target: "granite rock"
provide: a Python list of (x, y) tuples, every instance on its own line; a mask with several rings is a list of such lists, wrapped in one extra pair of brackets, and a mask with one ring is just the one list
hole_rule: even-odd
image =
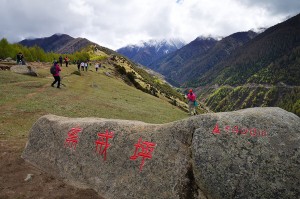
[(201, 198), (298, 198), (300, 193), (300, 117), (279, 108), (252, 108), (233, 112), (214, 113), (195, 116), (182, 120), (165, 124), (149, 124), (137, 121), (119, 120), (96, 118), (69, 118), (52, 115), (43, 116), (34, 124), (30, 132), (28, 142), (22, 155), (24, 159), (41, 169), (57, 177), (63, 178), (69, 183), (78, 187), (95, 189), (102, 197), (109, 199), (116, 198)]
[(204, 115), (198, 118), (196, 129), (193, 136), (192, 149), (192, 158), (195, 178), (198, 188), (204, 191), (206, 197), (215, 199), (228, 198), (238, 198), (242, 199), (249, 198), (300, 198), (300, 117), (279, 108), (253, 108), (239, 111)]

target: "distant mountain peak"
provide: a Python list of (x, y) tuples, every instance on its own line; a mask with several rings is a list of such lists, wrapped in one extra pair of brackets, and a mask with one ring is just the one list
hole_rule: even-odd
[(65, 53), (73, 53), (79, 50), (88, 45), (92, 44), (93, 43), (85, 39), (80, 38), (76, 38), (76, 39), (66, 34), (58, 33), (56, 33), (48, 37), (27, 39), (20, 41), (19, 43), (25, 46), (30, 47), (37, 45), (37, 46), (41, 47), (44, 51), (48, 52)]
[(165, 55), (175, 51), (179, 49), (185, 45), (185, 43), (182, 39), (174, 38), (171, 38), (167, 39), (151, 39), (147, 41), (141, 41), (136, 44), (132, 44), (124, 47), (117, 50), (117, 52), (126, 56), (136, 62), (141, 64), (145, 66), (147, 66), (155, 60)]

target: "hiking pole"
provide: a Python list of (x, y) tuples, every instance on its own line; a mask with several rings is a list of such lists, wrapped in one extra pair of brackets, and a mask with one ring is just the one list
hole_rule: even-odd
[(63, 77), (61, 77), (61, 79), (60, 84), (64, 86), (65, 88), (66, 86), (63, 82), (62, 84)]

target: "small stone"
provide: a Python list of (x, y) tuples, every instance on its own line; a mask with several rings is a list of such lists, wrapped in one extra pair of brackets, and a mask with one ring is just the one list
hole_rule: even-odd
[(23, 180), (26, 182), (32, 179), (33, 175), (34, 174), (27, 174), (27, 177)]

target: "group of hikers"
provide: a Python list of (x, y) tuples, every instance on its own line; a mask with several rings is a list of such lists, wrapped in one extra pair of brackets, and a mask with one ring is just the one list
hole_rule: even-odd
[[(64, 59), (64, 61), (66, 65), (67, 68), (69, 63), (69, 58), (66, 56)], [(63, 61), (63, 59), (61, 55), (59, 58), (60, 67), (61, 65), (62, 67)]]
[[(57, 83), (57, 88), (60, 88), (61, 83), (61, 79), (60, 74), (62, 63), (62, 58), (60, 55), (59, 60), (59, 62), (55, 61), (54, 60), (54, 65), (52, 66), (50, 70), (54, 78), (54, 80), (51, 85), (53, 88), (56, 83)], [(192, 89), (191, 88), (187, 94), (186, 93), (186, 98), (188, 102), (188, 107), (190, 116), (191, 115), (196, 115), (198, 114), (196, 110), (196, 108), (198, 105), (196, 98), (196, 96)], [(89, 63), (89, 61), (83, 61), (77, 60), (76, 64), (77, 64), (78, 71), (85, 71), (83, 70), (87, 71)], [(95, 66), (96, 72), (101, 66), (101, 64), (100, 63), (96, 63)], [(66, 64), (66, 67), (68, 67), (68, 64), (69, 60), (66, 56), (64, 60)]]
[[(54, 60), (53, 65), (50, 69), (50, 71), (54, 78), (54, 80), (51, 85), (53, 88), (56, 83), (57, 83), (57, 88), (60, 88), (61, 83), (61, 79), (60, 74), (61, 68), (63, 64), (63, 60), (65, 60), (64, 61), (66, 65), (64, 66), (68, 67), (70, 61), (68, 57), (67, 56), (63, 59), (62, 56), (60, 56), (58, 60), (59, 61)], [(92, 64), (88, 62), (90, 61), (89, 60), (83, 61), (78, 60), (73, 63), (76, 63), (79, 72), (81, 68), (81, 71), (87, 71), (88, 69), (89, 63), (90, 65)], [(96, 63), (95, 65), (96, 73), (101, 66), (101, 63)]]
[[(88, 70), (88, 66), (91, 65), (91, 62), (89, 65), (89, 61), (88, 60), (84, 62), (84, 61), (77, 60), (76, 64), (77, 64), (78, 71), (80, 71), (81, 68), (81, 71), (86, 71)], [(96, 62), (95, 67), (96, 73), (101, 66), (101, 63), (97, 63)]]

